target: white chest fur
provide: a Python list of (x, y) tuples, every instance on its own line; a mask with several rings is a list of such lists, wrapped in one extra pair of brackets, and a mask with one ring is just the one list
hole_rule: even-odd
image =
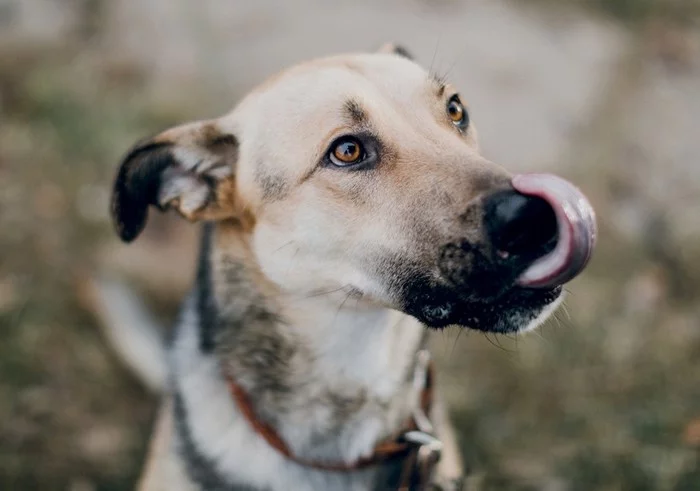
[[(302, 324), (299, 333), (311, 348), (315, 361), (308, 376), (309, 383), (322, 391), (330, 385), (342, 385), (349, 391), (365, 391), (368, 402), (355, 412), (336, 432), (337, 437), (323, 445), (312, 445), (315, 435), (326, 428), (329, 410), (322, 401), (291, 408), (277, 429), (292, 450), (310, 458), (322, 458), (348, 462), (370, 454), (375, 445), (382, 437), (398, 428), (418, 396), (404, 391), (406, 374), (414, 362), (414, 355), (424, 335), (424, 329), (414, 320), (395, 311), (383, 310), (362, 311), (341, 308), (326, 312), (304, 309), (304, 316), (311, 315), (316, 322)], [(174, 387), (181, 397), (184, 418), (191, 442), (219, 476), (229, 482), (265, 489), (367, 489), (374, 476), (373, 470), (358, 471), (351, 474), (312, 470), (295, 464), (270, 447), (249, 425), (237, 408), (221, 375), (218, 360), (212, 355), (203, 354), (198, 347), (197, 319), (194, 311), (186, 308), (171, 355)]]

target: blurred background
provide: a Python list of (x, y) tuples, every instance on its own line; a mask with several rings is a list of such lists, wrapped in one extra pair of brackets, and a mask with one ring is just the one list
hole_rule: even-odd
[(470, 474), (469, 490), (700, 490), (700, 0), (364, 0), (352, 1), (103, 0), (0, 0), (0, 490), (131, 490), (143, 458), (157, 401), (115, 358), (85, 300), (84, 277), (97, 269), (127, 277), (167, 326), (191, 280), (197, 228), (168, 215), (154, 216), (146, 233), (130, 248), (117, 243), (108, 219), (110, 184), (120, 157), (135, 140), (182, 121), (221, 115), (261, 79), (288, 65), (314, 56), (373, 49), (388, 40), (402, 43), (422, 62), (455, 82), (470, 105), (486, 157), (517, 171), (556, 171), (577, 183), (591, 198), (599, 214), (600, 245), (588, 272), (571, 284), (566, 309), (536, 333), (511, 338), (455, 331), (434, 334), (434, 347)]

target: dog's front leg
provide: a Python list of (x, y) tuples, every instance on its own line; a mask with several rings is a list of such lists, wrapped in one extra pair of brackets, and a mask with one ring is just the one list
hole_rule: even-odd
[(442, 442), (443, 446), (441, 457), (436, 470), (433, 485), (434, 488), (441, 491), (462, 491), (464, 486), (465, 479), (461, 453), (457, 441), (456, 435), (445, 406), (441, 398), (437, 393), (434, 402), (431, 416), (437, 438)]

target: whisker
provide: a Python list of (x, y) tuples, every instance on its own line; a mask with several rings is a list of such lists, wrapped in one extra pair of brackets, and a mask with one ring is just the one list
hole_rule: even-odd
[(351, 290), (345, 297), (338, 308), (334, 316), (331, 326), (332, 327), (334, 326), (338, 316), (343, 307), (352, 294)]
[(557, 323), (557, 327), (560, 329), (565, 328), (567, 327), (564, 321), (560, 317), (558, 312), (554, 312), (553, 315), (554, 318)]
[[(303, 298), (314, 298), (344, 290), (345, 289), (351, 285), (346, 284), (338, 288), (336, 288), (332, 290), (317, 292), (310, 294)], [(348, 295), (352, 293), (353, 292), (349, 292)]]
[(552, 345), (551, 341), (544, 337), (542, 333), (539, 332), (539, 329), (536, 329), (531, 331), (533, 333), (539, 338), (547, 345), (551, 347)]
[(501, 340), (503, 335), (505, 334), (498, 333), (494, 333), (494, 338), (497, 340), (497, 344), (507, 353), (511, 355), (517, 355), (517, 351), (504, 346), (503, 345), (500, 340)]
[(459, 52), (456, 57), (455, 61), (452, 63), (448, 69), (445, 74), (445, 78), (447, 78), (455, 67), (462, 59), (467, 49), (468, 48), (464, 47)]
[(290, 240), (278, 248), (273, 251), (275, 253), (288, 246), (294, 242), (294, 240)]
[(457, 334), (450, 353), (449, 358), (451, 358), (453, 354), (459, 339), (462, 333), (463, 332), (467, 329), (465, 328), (456, 328), (458, 329)]
[(572, 323), (571, 322), (571, 317), (566, 309), (564, 309), (564, 312), (566, 316), (566, 318), (562, 318), (561, 315), (561, 311), (558, 311), (554, 313), (555, 318), (557, 321), (560, 327), (567, 329), (572, 329), (573, 327)]
[(497, 344), (489, 337), (489, 333), (488, 332), (484, 332), (484, 336), (490, 344), (496, 348), (500, 349), (500, 350), (504, 351), (504, 348), (501, 346)]
[(441, 77), (442, 77), (443, 81), (447, 81), (449, 76), (456, 65), (458, 61), (457, 59), (455, 62), (453, 62), (443, 74)]
[(508, 348), (504, 347), (501, 341), (501, 335), (495, 334), (493, 335), (494, 339), (497, 344), (505, 351), (511, 352), (510, 351)]
[(565, 302), (564, 301), (561, 306), (562, 311), (564, 312), (568, 320), (569, 321), (573, 320), (572, 319), (570, 312)]
[(439, 32), (434, 51), (429, 68), (428, 72), (432, 77), (433, 73), (433, 68), (439, 48), (441, 41), (442, 36), (442, 32)]
[(296, 257), (300, 250), (300, 246), (299, 248), (298, 246), (296, 250), (290, 259), (288, 269), (286, 272), (286, 275), (288, 278), (293, 268), (293, 261)]

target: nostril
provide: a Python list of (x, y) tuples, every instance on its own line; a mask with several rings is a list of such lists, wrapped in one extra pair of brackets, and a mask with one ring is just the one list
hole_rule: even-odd
[(554, 210), (544, 199), (533, 196), (527, 196), (511, 190), (498, 192), (488, 197), (485, 202), (485, 227), (492, 245), (501, 257), (516, 256), (527, 259), (534, 259), (542, 256), (549, 252), (555, 247), (558, 234), (558, 228), (556, 216)]

